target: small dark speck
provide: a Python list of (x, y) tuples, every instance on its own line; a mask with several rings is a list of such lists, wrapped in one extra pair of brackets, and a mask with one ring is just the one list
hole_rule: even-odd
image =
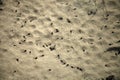
[(63, 20), (63, 18), (62, 17), (58, 17), (58, 20)]
[(44, 57), (46, 55), (43, 54), (41, 55), (40, 56), (40, 57)]
[(34, 10), (33, 11), (33, 12), (38, 13), (38, 10), (36, 9)]
[(108, 44), (111, 46), (112, 44), (113, 43)]
[(48, 69), (48, 71), (51, 71), (53, 69)]
[(4, 51), (2, 52), (7, 52), (8, 50), (3, 48), (1, 49), (0, 47), (0, 50)]
[(119, 53), (115, 53), (115, 56), (119, 55), (117, 54)]
[(24, 43), (26, 40), (23, 40)]
[(26, 34), (28, 35), (32, 34), (30, 33)]
[(17, 10), (14, 11), (17, 12)]
[(105, 64), (105, 67), (108, 67), (110, 65)]
[(68, 49), (67, 52), (70, 52)]
[(25, 27), (23, 26), (25, 25), (21, 25), (21, 28)]
[(17, 21), (21, 20), (19, 19), (21, 18), (16, 18)]
[(114, 31), (110, 32), (113, 33), (114, 33)]
[(119, 50), (118, 52), (114, 54), (117, 56), (120, 54), (120, 51)]
[(57, 55), (58, 59), (60, 59), (60, 55), (59, 54)]
[(109, 17), (109, 14), (106, 14), (106, 17)]
[(92, 44), (94, 43), (89, 43)]
[(85, 49), (83, 49), (83, 52), (85, 52)]
[(33, 58), (36, 59), (38, 59), (38, 57)]
[(66, 67), (70, 65), (68, 64), (66, 64)]
[(45, 44), (46, 47), (48, 47), (48, 44)]
[(69, 66), (72, 68), (74, 68), (74, 66)]
[(50, 23), (51, 27), (53, 24), (54, 23)]
[(26, 38), (26, 36), (23, 36), (23, 38)]
[(60, 60), (61, 63), (63, 63), (63, 60)]
[(115, 29), (115, 27), (112, 28)]
[(23, 22), (26, 23), (27, 23), (27, 21)]
[(82, 33), (82, 30), (80, 29), (77, 31), (80, 33)]
[(80, 40), (83, 39), (81, 36)]
[(101, 38), (100, 36), (99, 40), (103, 39)]
[(45, 48), (45, 45), (41, 46)]
[(107, 28), (107, 25), (105, 25), (104, 28)]
[(76, 8), (72, 9), (74, 10), (78, 9)]
[(51, 35), (53, 35), (53, 32), (51, 32)]
[(18, 6), (20, 4), (19, 0), (18, 2)]
[(20, 41), (19, 44), (22, 44)]
[(60, 38), (63, 39), (63, 37)]
[(74, 32), (72, 31), (74, 30), (70, 30), (70, 33)]
[(68, 3), (65, 4), (68, 5)]
[(45, 18), (49, 21), (51, 21), (51, 19), (49, 18)]
[(78, 17), (78, 15), (75, 15), (75, 17)]
[(120, 21), (115, 22), (119, 24), (120, 22)]
[(27, 50), (24, 50), (24, 52), (27, 52)]
[(23, 40), (24, 43), (26, 40)]
[(28, 52), (31, 54), (31, 51)]
[(15, 46), (17, 45), (12, 45)]
[(103, 18), (106, 20), (108, 20), (108, 17)]
[(15, 70), (12, 72), (16, 73), (18, 71)]

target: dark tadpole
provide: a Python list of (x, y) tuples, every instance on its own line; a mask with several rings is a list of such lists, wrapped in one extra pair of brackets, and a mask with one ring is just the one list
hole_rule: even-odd
[(3, 0), (0, 0), (0, 6), (3, 5)]
[(67, 22), (70, 23), (71, 23), (70, 19), (67, 18)]
[(48, 71), (51, 71), (53, 69), (48, 69)]
[(19, 62), (19, 59), (17, 57), (16, 61)]
[(105, 51), (117, 51), (119, 56), (120, 52), (120, 46), (116, 46), (118, 47), (110, 47)]
[(105, 51), (120, 51), (120, 46), (116, 46), (118, 47), (110, 47)]
[[(0, 6), (4, 5), (3, 4), (3, 1), (1, 0), (0, 1)], [(0, 7), (0, 11), (3, 11), (2, 7), (1, 9)]]
[(63, 20), (63, 17), (58, 17), (58, 20)]
[(60, 60), (60, 62), (64, 65), (67, 63), (63, 60)]
[(111, 76), (106, 77), (106, 80), (115, 80), (115, 76), (113, 75), (109, 75)]
[(51, 52), (52, 51), (56, 49), (55, 46), (56, 45), (52, 46), (49, 48)]
[(57, 58), (60, 59), (60, 55), (58, 53)]
[(2, 7), (1, 9), (0, 7), (0, 11), (3, 11)]
[(119, 40), (115, 43), (120, 43), (120, 40)]
[(34, 57), (34, 59), (38, 59), (38, 57)]

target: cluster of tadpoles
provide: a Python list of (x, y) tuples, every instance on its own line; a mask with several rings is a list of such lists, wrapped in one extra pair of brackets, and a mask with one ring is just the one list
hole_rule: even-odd
[(60, 55), (58, 53), (57, 58), (59, 59), (61, 63), (62, 64), (66, 66), (67, 67), (71, 67), (69, 68), (80, 70), (78, 71), (83, 71), (83, 69), (79, 67), (73, 66), (67, 63), (65, 60), (61, 59)]

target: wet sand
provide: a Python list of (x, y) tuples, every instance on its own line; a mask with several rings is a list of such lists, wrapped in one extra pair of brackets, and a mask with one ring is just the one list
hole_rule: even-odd
[(120, 80), (120, 75), (119, 77), (120, 71), (120, 0), (0, 0), (0, 80)]

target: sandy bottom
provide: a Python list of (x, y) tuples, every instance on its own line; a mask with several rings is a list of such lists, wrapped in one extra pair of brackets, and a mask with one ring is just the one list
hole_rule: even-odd
[(120, 0), (0, 0), (0, 80), (120, 80), (120, 22)]

